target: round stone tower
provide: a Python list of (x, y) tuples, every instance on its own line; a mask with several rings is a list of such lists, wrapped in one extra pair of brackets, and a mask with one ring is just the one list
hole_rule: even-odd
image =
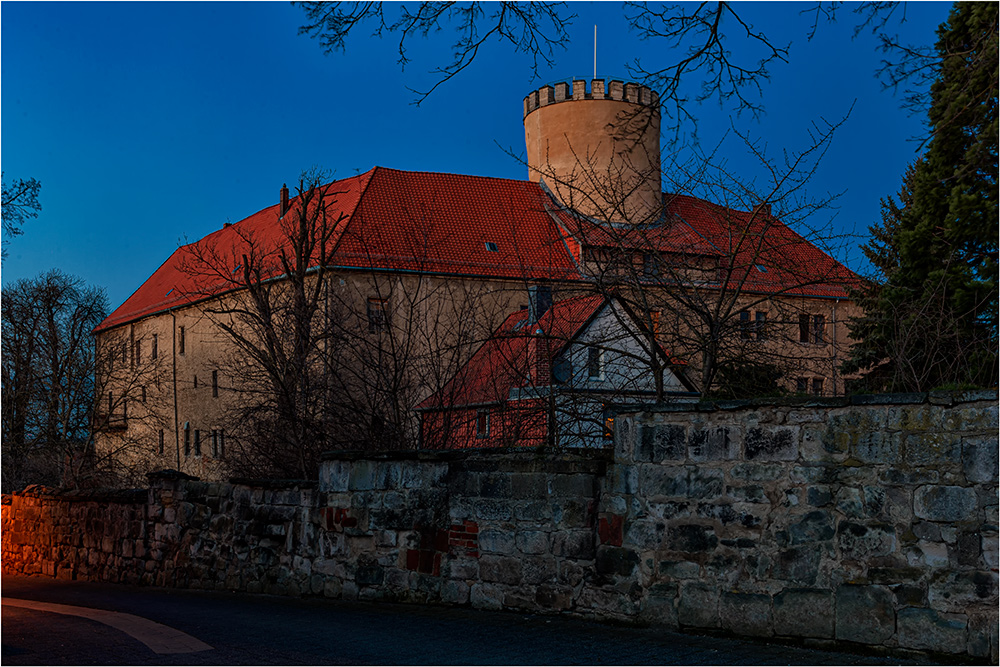
[(662, 200), (660, 170), (660, 116), (658, 95), (646, 86), (614, 80), (593, 79), (588, 92), (584, 79), (544, 86), (524, 97), (524, 123), (530, 181), (543, 182), (564, 205), (602, 222), (638, 224), (653, 222), (659, 218)]

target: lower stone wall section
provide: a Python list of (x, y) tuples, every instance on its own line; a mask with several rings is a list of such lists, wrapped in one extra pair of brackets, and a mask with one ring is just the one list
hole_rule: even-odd
[(954, 655), (997, 661), (997, 396), (947, 394), (759, 404), (735, 403), (629, 413), (617, 417), (614, 451), (413, 452), (381, 454), (332, 453), (315, 482), (205, 482), (171, 471), (151, 475), (149, 491), (63, 494), (36, 489), (4, 499), (2, 537), (3, 572), (136, 584), (338, 598), (464, 604), (479, 608), (561, 613), (813, 642)]

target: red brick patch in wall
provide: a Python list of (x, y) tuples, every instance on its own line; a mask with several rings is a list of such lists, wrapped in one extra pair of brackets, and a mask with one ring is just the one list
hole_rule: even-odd
[(328, 507), (324, 509), (324, 516), (326, 529), (334, 531), (341, 532), (346, 528), (352, 528), (357, 526), (357, 519), (350, 516), (350, 510), (340, 508)]
[(621, 546), (623, 542), (623, 516), (614, 514), (602, 513), (599, 518), (598, 525), (598, 535), (601, 544), (608, 544), (614, 546)]
[(452, 524), (448, 533), (448, 545), (451, 551), (461, 553), (466, 556), (474, 558), (479, 558), (478, 545), (478, 538), (479, 528), (476, 522), (467, 520), (460, 524)]
[(416, 527), (420, 534), (420, 548), (406, 550), (406, 569), (439, 576), (442, 556), (448, 553), (458, 553), (469, 557), (478, 558), (478, 524), (472, 521), (465, 521), (461, 524), (452, 524), (448, 530)]

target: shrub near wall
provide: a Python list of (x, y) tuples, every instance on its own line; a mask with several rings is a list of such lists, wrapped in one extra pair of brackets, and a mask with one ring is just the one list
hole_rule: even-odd
[(995, 393), (855, 397), (854, 404), (836, 399), (780, 404), (733, 403), (707, 406), (696, 412), (666, 409), (618, 417), (615, 464), (610, 468), (599, 516), (598, 571), (642, 589), (640, 615), (681, 627), (719, 628), (745, 635), (803, 637), (979, 656), (997, 657), (997, 404)]

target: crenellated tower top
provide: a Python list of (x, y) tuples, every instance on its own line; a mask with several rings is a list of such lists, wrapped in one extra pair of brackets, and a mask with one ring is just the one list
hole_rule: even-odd
[(588, 81), (580, 79), (569, 79), (545, 85), (525, 96), (523, 104), (523, 116), (527, 116), (539, 107), (571, 100), (608, 100), (623, 101), (650, 107), (659, 107), (659, 96), (655, 91), (644, 85), (620, 80), (592, 79), (588, 90)]
[(564, 205), (599, 221), (613, 223), (643, 224), (659, 219), (662, 201), (660, 171), (660, 111), (658, 94), (647, 86), (615, 79), (594, 79), (589, 82), (582, 79), (572, 79), (543, 86), (523, 98), (523, 114), (530, 181), (542, 181)]

